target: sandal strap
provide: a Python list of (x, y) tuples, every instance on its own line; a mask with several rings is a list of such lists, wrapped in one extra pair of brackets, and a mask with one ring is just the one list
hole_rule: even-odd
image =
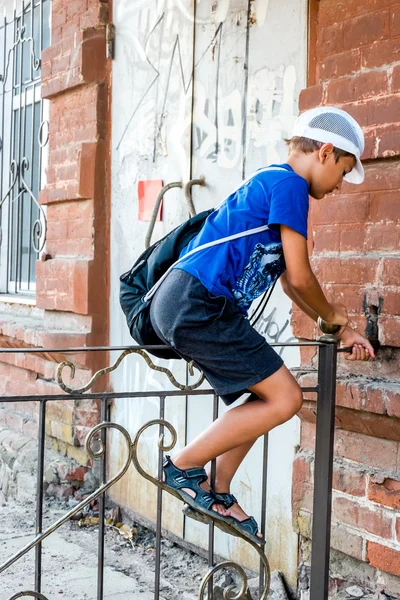
[(233, 494), (225, 493), (220, 493), (214, 492), (214, 494), (217, 500), (227, 508), (229, 508), (235, 503), (237, 503), (237, 500)]
[(167, 454), (163, 464), (163, 468), (165, 476), (165, 483), (176, 490), (181, 490), (187, 488), (192, 490), (196, 493), (194, 500), (199, 506), (209, 510), (216, 502), (215, 493), (211, 490), (207, 491), (200, 487), (200, 484), (207, 480), (207, 474), (203, 468), (191, 468), (186, 470), (182, 470), (175, 466)]
[(256, 536), (259, 528), (257, 523), (254, 517), (251, 516), (246, 519), (242, 521), (240, 521), (236, 520), (240, 527), (249, 533), (254, 536)]

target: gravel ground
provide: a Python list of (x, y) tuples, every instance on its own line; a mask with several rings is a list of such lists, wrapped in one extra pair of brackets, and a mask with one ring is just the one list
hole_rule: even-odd
[[(96, 600), (98, 526), (96, 524), (96, 506), (89, 513), (81, 516), (81, 521), (69, 521), (43, 542), (43, 578), (42, 593), (50, 600), (61, 598), (68, 600)], [(139, 524), (125, 524), (122, 528), (111, 524), (116, 522), (116, 512), (108, 512), (110, 526), (106, 527), (105, 544), (105, 600), (117, 599), (132, 600), (154, 600), (155, 549), (155, 534)], [(161, 550), (160, 596), (162, 600), (197, 600), (200, 583), (208, 569), (207, 561), (196, 554), (179, 546), (171, 541), (163, 539)], [(0, 507), (0, 561), (1, 564), (33, 538), (35, 518), (33, 503), (17, 504), (9, 501)], [(0, 600), (10, 600), (13, 595), (22, 591), (34, 589), (34, 550), (0, 574)], [(69, 508), (65, 503), (52, 499), (47, 499), (44, 514), (44, 527), (48, 526), (62, 516)], [(215, 600), (223, 597), (219, 590), (233, 583), (231, 575), (225, 571), (215, 577)], [(259, 595), (253, 595), (254, 600)]]

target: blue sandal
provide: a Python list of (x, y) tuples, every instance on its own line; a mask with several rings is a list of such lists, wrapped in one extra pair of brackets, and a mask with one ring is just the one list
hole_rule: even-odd
[[(220, 529), (229, 534), (234, 535), (231, 528), (235, 529), (239, 533), (252, 541), (262, 545), (265, 544), (265, 539), (258, 536), (258, 525), (254, 517), (249, 517), (241, 521), (231, 516), (224, 518), (224, 523), (217, 523), (216, 524)], [(228, 509), (235, 503), (237, 503), (237, 500), (233, 494), (213, 492), (217, 502), (224, 505)], [(198, 521), (208, 524), (211, 522), (207, 517), (202, 515), (194, 510), (189, 506), (185, 505), (183, 511), (185, 515)], [(229, 527), (224, 526), (227, 522)]]
[[(218, 521), (222, 521), (229, 523), (228, 517), (224, 517), (211, 508), (213, 504), (217, 503), (216, 496), (212, 490), (208, 491), (205, 490), (199, 485), (208, 479), (206, 472), (203, 468), (191, 468), (186, 470), (182, 470), (175, 466), (167, 454), (163, 464), (163, 470), (166, 480), (162, 482), (163, 486), (172, 494), (183, 501), (196, 511), (205, 516), (207, 515)], [(194, 498), (183, 489), (188, 489), (193, 490), (196, 494)]]

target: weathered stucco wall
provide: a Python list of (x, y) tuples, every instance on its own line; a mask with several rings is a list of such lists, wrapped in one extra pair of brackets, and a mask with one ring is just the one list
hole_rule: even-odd
[[(193, 200), (198, 211), (218, 204), (246, 176), (266, 164), (285, 159), (286, 149), (282, 139), (288, 135), (298, 111), (297, 98), (305, 83), (306, 47), (306, 1), (288, 0), (283, 7), (279, 1), (220, 0), (196, 3), (196, 16), (194, 20), (194, 4), (191, 0), (139, 2), (115, 0), (113, 18), (116, 28), (116, 56), (113, 67), (113, 97), (111, 269), (111, 344), (131, 343), (118, 300), (118, 278), (143, 250), (148, 223), (138, 220), (137, 182), (143, 179), (161, 179), (166, 183), (177, 181), (187, 182), (190, 177), (206, 176), (206, 187), (193, 187)], [(298, 442), (298, 423), (297, 418), (270, 435), (267, 524), (268, 552), (273, 567), (282, 569), (293, 586), (296, 581), (297, 559), (297, 537), (291, 529), (291, 476), (294, 447)], [(185, 416), (187, 421), (187, 438), (191, 439), (210, 422), (212, 415), (210, 398), (189, 398), (185, 415), (185, 400), (176, 398), (167, 400), (166, 417), (177, 427), (180, 447), (185, 441)], [(253, 449), (236, 477), (234, 490), (250, 513), (260, 518), (262, 445), (260, 441)], [(156, 490), (131, 471), (113, 491), (114, 498), (149, 518), (155, 519)], [(143, 361), (130, 357), (112, 380), (114, 389), (169, 390), (169, 381), (148, 369)], [(259, 328), (271, 341), (286, 341), (291, 338), (290, 305), (278, 288)], [(133, 434), (142, 423), (158, 416), (158, 399), (116, 402), (112, 419), (124, 424)], [(156, 224), (153, 239), (160, 237), (189, 216), (182, 190), (173, 189), (165, 195), (162, 221)], [(247, 556), (245, 547), (235, 539), (217, 532), (216, 550), (256, 569), (259, 563), (254, 556)], [(184, 535), (180, 503), (165, 495), (164, 525), (179, 535)], [(158, 428), (147, 431), (141, 453), (143, 461), (154, 473), (156, 468)], [(202, 546), (208, 542), (205, 527), (187, 520), (184, 534), (186, 539)], [(112, 465), (117, 464), (121, 446), (116, 434), (110, 449)], [(284, 355), (288, 365), (300, 364), (297, 350), (285, 350)], [(169, 364), (181, 381), (185, 381), (185, 368), (181, 361)]]

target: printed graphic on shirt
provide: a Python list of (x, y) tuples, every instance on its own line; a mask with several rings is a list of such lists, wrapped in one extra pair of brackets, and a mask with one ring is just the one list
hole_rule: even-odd
[(241, 275), (236, 281), (236, 289), (231, 290), (238, 306), (242, 309), (248, 310), (253, 300), (257, 298), (275, 282), (285, 270), (285, 264), (282, 247), (282, 243), (273, 243), (266, 246), (258, 242), (255, 247), (248, 264)]

